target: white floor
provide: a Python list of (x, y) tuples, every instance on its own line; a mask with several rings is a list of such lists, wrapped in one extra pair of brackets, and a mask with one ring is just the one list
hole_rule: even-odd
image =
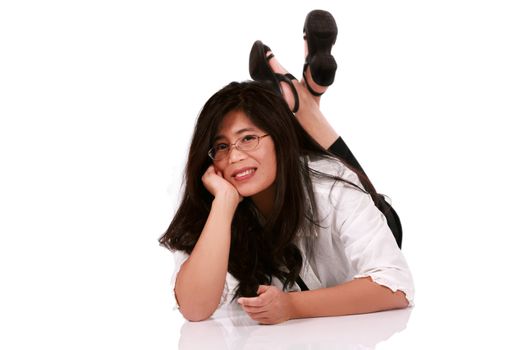
[(263, 326), (252, 320), (235, 304), (217, 312), (210, 320), (202, 322), (186, 322), (180, 331), (179, 349), (211, 348), (222, 349), (292, 349), (372, 349), (378, 344), (390, 338), (395, 334), (405, 329), (412, 313), (412, 309), (353, 316), (320, 318), (293, 320), (282, 324), (271, 326)]
[[(525, 12), (520, 1), (380, 1), (366, 2), (312, 1), (218, 2), (116, 1), (71, 2), (54, 0), (2, 2), (0, 8), (0, 349), (52, 348), (57, 349), (143, 348), (160, 349), (190, 348), (194, 342), (216, 348), (295, 348), (422, 349), (524, 348), (521, 317), (525, 311), (523, 293), (524, 243), (523, 207), (525, 170), (523, 165), (525, 102)], [(215, 91), (232, 80), (248, 80), (248, 53), (253, 41), (259, 39), (269, 45), (285, 67), (300, 77), (303, 57), (302, 26), (306, 12), (319, 7), (333, 12), (339, 26), (339, 36), (333, 52), (339, 64), (336, 82), (323, 98), (322, 108), (335, 129), (345, 138), (380, 192), (389, 194), (404, 223), (404, 251), (416, 281), (416, 306), (409, 310), (331, 319), (295, 320), (278, 326), (234, 325), (243, 315), (219, 318), (198, 324), (187, 324), (175, 310), (169, 286), (172, 264), (170, 253), (156, 244), (173, 216), (194, 121), (205, 100)]]

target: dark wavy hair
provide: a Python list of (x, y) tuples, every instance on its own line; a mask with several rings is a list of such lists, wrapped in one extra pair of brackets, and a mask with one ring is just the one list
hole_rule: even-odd
[[(299, 275), (303, 261), (310, 254), (319, 225), (317, 208), (312, 186), (312, 177), (323, 177), (346, 182), (359, 190), (377, 195), (367, 178), (347, 164), (346, 165), (357, 173), (364, 188), (333, 175), (321, 173), (308, 167), (307, 157), (338, 158), (314, 141), (300, 125), (282, 97), (261, 83), (249, 81), (240, 83), (233, 82), (214, 94), (206, 103), (201, 111), (195, 126), (183, 179), (183, 194), (180, 206), (167, 230), (159, 240), (160, 244), (171, 250), (182, 250), (190, 254), (199, 238), (209, 214), (213, 198), (202, 183), (201, 177), (212, 162), (207, 153), (225, 115), (233, 110), (241, 110), (259, 128), (272, 136), (275, 147), (277, 165), (276, 184), (276, 195), (271, 215), (263, 219), (252, 201), (248, 197), (239, 203), (232, 222), (228, 271), (240, 282), (234, 296), (255, 296), (259, 284), (271, 284), (272, 276), (279, 279), (285, 288), (291, 288)], [(299, 235), (304, 243), (303, 256), (297, 244)]]

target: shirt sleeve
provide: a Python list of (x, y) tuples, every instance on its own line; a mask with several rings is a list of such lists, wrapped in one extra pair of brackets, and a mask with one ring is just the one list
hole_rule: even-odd
[[(179, 309), (179, 305), (175, 293), (175, 287), (178, 274), (181, 268), (185, 261), (189, 258), (189, 254), (184, 251), (180, 250), (173, 251), (174, 263), (174, 269), (171, 280), (171, 286), (174, 294), (175, 300), (175, 309)], [(230, 273), (227, 273), (224, 289), (221, 298), (218, 308), (222, 306), (229, 300), (233, 297), (234, 290), (238, 282)]]
[[(370, 195), (344, 184), (340, 183), (335, 189), (339, 192), (336, 198), (335, 218), (334, 223), (344, 245), (345, 254), (353, 269), (356, 273), (352, 278), (370, 277), (374, 282), (387, 287), (394, 292), (400, 290), (404, 292), (410, 305), (413, 305), (414, 291), (413, 279), (407, 263), (392, 234), (385, 217), (374, 204)], [(360, 184), (356, 176), (352, 171), (351, 175), (345, 174), (347, 179), (356, 184)]]

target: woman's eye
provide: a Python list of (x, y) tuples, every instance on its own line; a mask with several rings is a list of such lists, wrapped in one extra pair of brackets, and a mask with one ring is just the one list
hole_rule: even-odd
[(243, 137), (242, 141), (245, 142), (250, 142), (255, 140), (256, 138), (256, 136), (254, 135), (247, 135)]
[(228, 145), (227, 145), (223, 143), (222, 144), (218, 144), (214, 146), (214, 148), (217, 152), (218, 151), (224, 150), (228, 148)]

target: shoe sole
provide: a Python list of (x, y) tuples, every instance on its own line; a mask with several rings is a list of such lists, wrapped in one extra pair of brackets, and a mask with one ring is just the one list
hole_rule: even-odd
[(332, 46), (335, 44), (338, 32), (337, 25), (334, 18), (329, 12), (321, 10), (314, 10), (309, 13), (306, 18), (303, 30), (308, 47), (308, 55), (306, 63), (310, 66), (310, 70), (313, 80), (319, 85), (324, 86), (328, 86), (333, 83), (337, 66), (335, 59), (331, 54)]

